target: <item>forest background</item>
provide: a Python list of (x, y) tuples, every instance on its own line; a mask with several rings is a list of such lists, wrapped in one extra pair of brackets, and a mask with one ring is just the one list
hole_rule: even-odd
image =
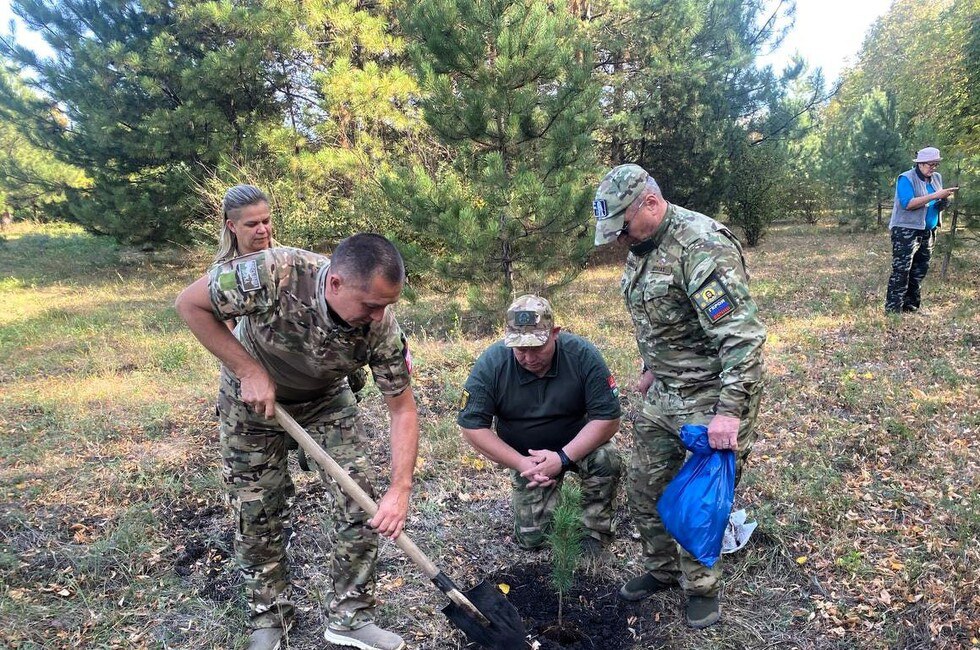
[[(638, 400), (626, 387), (638, 369), (631, 325), (617, 293), (623, 249), (592, 254), (589, 201), (600, 174), (616, 162), (639, 162), (655, 174), (669, 200), (723, 219), (743, 238), (757, 302), (769, 331), (766, 354), (770, 377), (757, 448), (737, 498), (760, 524), (747, 550), (726, 566), (725, 618), (703, 633), (685, 628), (678, 594), (659, 595), (637, 606), (616, 604), (615, 589), (638, 568), (639, 547), (625, 503), (616, 511), (620, 530), (605, 564), (579, 577), (569, 605), (589, 609), (627, 639), (607, 648), (959, 648), (980, 646), (980, 454), (980, 283), (976, 228), (942, 229), (921, 315), (888, 317), (881, 308), (891, 254), (885, 224), (895, 179), (921, 146), (940, 146), (946, 183), (964, 186), (947, 215), (968, 225), (977, 211), (980, 20), (979, 1), (898, 2), (873, 26), (852, 68), (832, 87), (802, 60), (780, 71), (758, 64), (792, 24), (793, 3), (776, 1), (571, 2), (431, 0), (416, 2), (38, 2), (19, 0), (13, 9), (50, 44), (53, 54), (39, 58), (6, 36), (0, 44), (0, 210), (15, 216), (0, 238), (0, 646), (14, 648), (185, 648), (245, 646), (244, 600), (222, 490), (213, 416), (216, 365), (172, 309), (174, 296), (208, 266), (220, 220), (219, 197), (234, 182), (254, 182), (271, 193), (278, 240), (327, 252), (349, 233), (370, 228), (395, 237), (408, 259), (411, 290), (396, 312), (412, 342), (422, 433), (410, 532), (465, 585), (485, 576), (511, 585), (515, 601), (547, 559), (522, 552), (510, 539), (506, 477), (461, 442), (455, 420), (460, 388), (476, 357), (500, 335), (482, 310), (528, 289), (551, 293), (562, 326), (595, 342), (620, 380), (627, 421)], [(324, 515), (324, 487), (314, 475), (297, 471), (297, 528), (291, 556), (301, 618), (288, 643), (292, 649), (321, 648), (327, 542), (317, 524)], [(422, 650), (457, 650), (463, 644), (438, 611), (442, 600), (390, 544), (383, 544), (379, 573), (380, 619)], [(369, 385), (362, 407), (378, 466), (386, 464), (385, 410), (378, 390)], [(632, 429), (628, 421), (615, 440), (628, 455)]]
[[(54, 53), (42, 56), (18, 44), (14, 33), (0, 39), (0, 206), (19, 218), (70, 220), (90, 231), (148, 247), (213, 240), (220, 221), (219, 196), (228, 185), (248, 180), (271, 195), (279, 241), (324, 251), (354, 231), (375, 230), (395, 238), (407, 255), (415, 286), (470, 287), (470, 305), (496, 304), (523, 290), (549, 292), (578, 273), (590, 251), (590, 197), (603, 168), (622, 162), (640, 163), (659, 179), (668, 200), (728, 221), (752, 247), (778, 218), (831, 219), (866, 228), (888, 218), (895, 177), (920, 147), (937, 146), (943, 151), (945, 183), (973, 187), (980, 173), (980, 16), (977, 0), (897, 1), (871, 28), (853, 66), (831, 87), (799, 57), (781, 71), (757, 62), (781, 42), (794, 21), (794, 3), (756, 0), (547, 2), (536, 0), (341, 1), (153, 2), (16, 0), (11, 7), (27, 26), (42, 35)], [(967, 188), (955, 205), (975, 214), (979, 200)]]

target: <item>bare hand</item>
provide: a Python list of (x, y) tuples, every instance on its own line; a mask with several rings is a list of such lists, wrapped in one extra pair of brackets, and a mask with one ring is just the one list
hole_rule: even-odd
[(709, 444), (711, 448), (719, 450), (731, 450), (733, 451), (738, 449), (737, 441), (740, 424), (739, 418), (717, 414), (712, 419), (708, 427), (708, 434)]
[(549, 450), (529, 450), (530, 467), (521, 472), (521, 476), (529, 480), (527, 488), (544, 487), (554, 484), (555, 478), (561, 474), (562, 469), (561, 460), (557, 452)]
[(653, 382), (655, 377), (651, 370), (644, 371), (633, 385), (636, 391), (642, 395), (640, 396), (645, 396)]
[(374, 530), (383, 536), (393, 539), (398, 537), (402, 531), (407, 517), (409, 502), (409, 492), (389, 489), (378, 504), (378, 510), (375, 515), (368, 523)]
[(275, 385), (266, 371), (257, 365), (256, 369), (241, 377), (241, 401), (258, 415), (272, 420), (275, 416), (275, 402), (276, 398)]
[(953, 187), (940, 189), (936, 192), (937, 198), (941, 199), (945, 199), (950, 197), (959, 189), (957, 185)]

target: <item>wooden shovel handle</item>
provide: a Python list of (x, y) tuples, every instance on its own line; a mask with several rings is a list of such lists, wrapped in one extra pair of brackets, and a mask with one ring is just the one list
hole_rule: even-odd
[[(372, 518), (378, 510), (377, 504), (361, 487), (294, 419), (278, 402), (275, 406), (276, 418), (289, 435), (294, 438), (307, 454), (323, 467), (329, 476), (338, 483), (344, 492), (353, 498), (358, 505)], [(393, 542), (417, 565), (430, 580), (441, 572), (438, 568), (417, 546), (404, 531)]]
[[(276, 417), (283, 428), (303, 448), (307, 455), (320, 464), (331, 478), (337, 482), (345, 493), (352, 497), (363, 510), (372, 518), (378, 510), (377, 504), (360, 486), (308, 433), (280, 404), (276, 403), (275, 408)], [(440, 570), (417, 546), (406, 533), (402, 532), (393, 542), (419, 567), (427, 578), (432, 580), (441, 574)], [(453, 602), (485, 621), (486, 619), (466, 596), (443, 574), (443, 579), (435, 582)]]

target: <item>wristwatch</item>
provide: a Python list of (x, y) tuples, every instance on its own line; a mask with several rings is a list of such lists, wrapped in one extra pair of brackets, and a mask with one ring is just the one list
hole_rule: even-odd
[(563, 449), (558, 449), (557, 453), (561, 461), (562, 471), (567, 470), (573, 466), (572, 462), (564, 451)]

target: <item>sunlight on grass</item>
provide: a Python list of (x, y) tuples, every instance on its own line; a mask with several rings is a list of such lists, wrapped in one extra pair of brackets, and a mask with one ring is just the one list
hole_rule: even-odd
[[(900, 647), (910, 630), (935, 626), (946, 634), (979, 634), (980, 607), (974, 598), (980, 564), (975, 540), (980, 528), (980, 393), (980, 290), (975, 277), (980, 258), (976, 250), (962, 251), (945, 282), (934, 267), (924, 286), (923, 313), (899, 318), (881, 313), (891, 254), (883, 232), (849, 233), (830, 225), (778, 225), (759, 248), (745, 251), (761, 316), (770, 330), (766, 352), (769, 377), (758, 426), (760, 435), (737, 497), (761, 524), (749, 549), (725, 568), (729, 592), (738, 595), (727, 615), (728, 647), (752, 647), (757, 637), (743, 629), (738, 612), (756, 608), (771, 614), (769, 623), (811, 647)], [(0, 512), (0, 567), (6, 584), (0, 592), (0, 616), (11, 622), (0, 639), (17, 647), (156, 647), (230, 647), (228, 623), (243, 624), (240, 584), (226, 554), (231, 542), (224, 513), (213, 406), (219, 366), (178, 320), (172, 300), (206, 265), (205, 251), (177, 261), (141, 256), (68, 227), (16, 225), (1, 251), (0, 391), (0, 493), (6, 505)], [(396, 305), (415, 360), (414, 386), (421, 423), (420, 456), (410, 518), (412, 533), (471, 572), (527, 559), (512, 550), (506, 473), (476, 454), (461, 437), (455, 421), (463, 383), (477, 357), (502, 335), (503, 316), (468, 314), (464, 299), (419, 291), (418, 299)], [(625, 387), (640, 371), (633, 327), (619, 291), (623, 251), (613, 252), (552, 298), (558, 325), (595, 343), (619, 381), (625, 406), (623, 430), (615, 438), (628, 458), (637, 398)], [(299, 595), (305, 608), (316, 609), (328, 543), (312, 534), (298, 543), (309, 593)], [(360, 404), (372, 438), (372, 458), (383, 468), (388, 461), (386, 411), (375, 386)], [(315, 474), (296, 473), (307, 530), (322, 518), (324, 490)], [(409, 611), (419, 620), (429, 620), (408, 571), (404, 585), (385, 591), (391, 613)], [(639, 545), (626, 532), (616, 542), (609, 570), (620, 576), (638, 569)], [(403, 579), (404, 561), (383, 545), (385, 585)], [(676, 647), (691, 650), (705, 639), (677, 631)], [(56, 641), (37, 621), (61, 621)], [(632, 529), (629, 512), (620, 507), (625, 532)]]

